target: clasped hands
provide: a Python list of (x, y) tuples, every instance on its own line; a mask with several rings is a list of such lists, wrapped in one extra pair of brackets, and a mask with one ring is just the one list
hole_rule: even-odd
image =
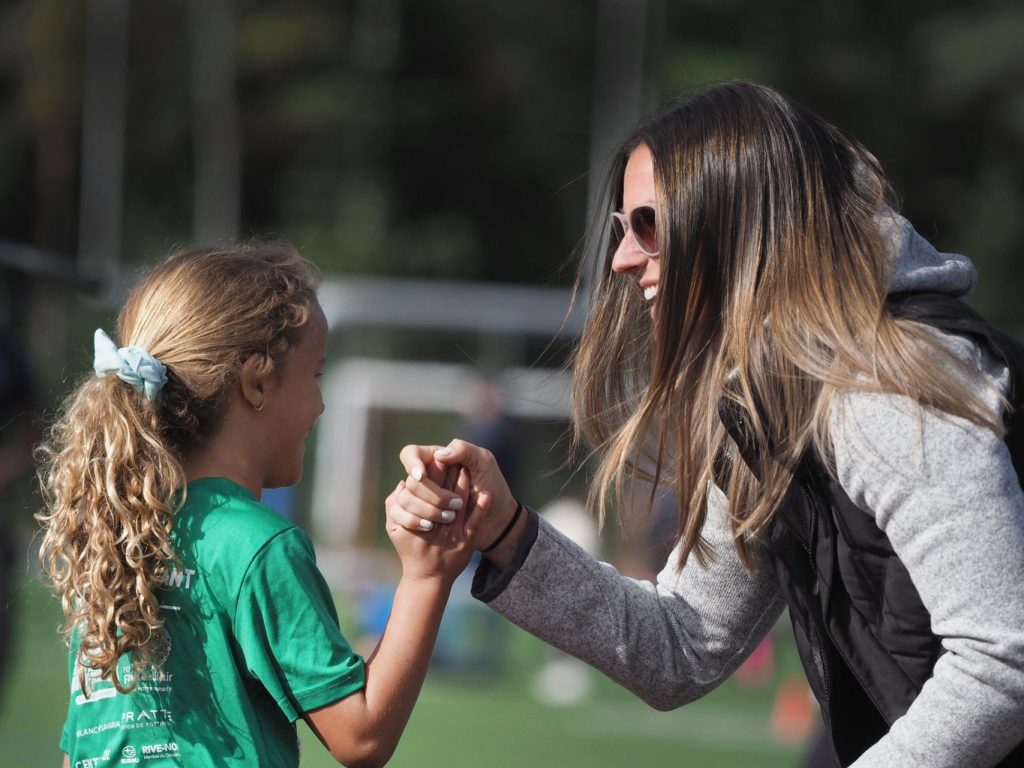
[[(525, 524), (517, 516), (517, 504), (491, 451), (461, 440), (454, 440), (447, 446), (406, 445), (399, 454), (407, 476), (387, 499), (386, 510), (389, 532), (397, 527), (427, 539), (466, 541), (475, 550), (488, 549), (487, 558), (503, 566), (510, 560)], [(498, 546), (491, 549), (492, 543), (504, 534)], [(451, 526), (458, 528), (458, 536), (452, 536)]]

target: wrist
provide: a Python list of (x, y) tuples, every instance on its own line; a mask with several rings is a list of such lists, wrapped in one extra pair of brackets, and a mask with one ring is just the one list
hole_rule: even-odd
[(404, 585), (405, 589), (415, 592), (425, 598), (429, 596), (440, 596), (446, 600), (452, 588), (457, 575), (450, 575), (442, 572), (421, 570), (414, 567), (412, 568), (403, 568), (400, 580), (400, 585)]
[(523, 505), (520, 510), (518, 506), (513, 511), (508, 520), (503, 523), (502, 527), (492, 539), (483, 544), (488, 548), (480, 550), (484, 557), (500, 568), (506, 567), (514, 558), (520, 542), (527, 528), (531, 511)]
[(506, 539), (517, 524), (524, 508), (521, 502), (516, 501), (516, 506), (514, 511), (497, 535), (492, 538), (490, 544), (485, 544), (480, 551), (485, 554), (490, 552), (495, 549)]

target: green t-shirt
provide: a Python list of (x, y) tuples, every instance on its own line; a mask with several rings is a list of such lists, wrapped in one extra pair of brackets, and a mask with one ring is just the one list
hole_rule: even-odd
[(173, 570), (159, 592), (164, 626), (160, 639), (166, 655), (158, 670), (135, 670), (127, 656), (118, 663), (121, 680), (129, 683), (138, 672), (139, 686), (130, 694), (119, 694), (110, 681), (89, 677), (90, 697), (83, 696), (75, 663), (77, 647), (72, 648), (70, 668), (71, 699), (61, 742), (73, 768), (104, 768), (108, 766), (297, 766), (298, 747), (294, 723), (303, 713), (331, 703), (364, 687), (364, 664), (343, 637), (328, 587), (316, 566), (312, 544), (304, 532), (256, 500), (249, 492), (225, 478), (206, 478), (189, 483), (186, 503), (175, 518), (174, 544), (182, 565)]

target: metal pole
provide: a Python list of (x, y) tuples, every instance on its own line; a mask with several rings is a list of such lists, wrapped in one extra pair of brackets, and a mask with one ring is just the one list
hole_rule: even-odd
[[(598, 203), (599, 185), (606, 172), (611, 152), (641, 117), (643, 105), (645, 43), (648, 9), (648, 0), (598, 0), (595, 45), (595, 66), (591, 123), (592, 128), (589, 166), (587, 221), (592, 223)], [(591, 268), (587, 294), (591, 294), (600, 277), (601, 264), (593, 264)]]
[(122, 239), (123, 199), (124, 129), (129, 1), (125, 0), (86, 0), (85, 55), (83, 95), (81, 177), (79, 212), (78, 268), (84, 277), (97, 281), (102, 292), (111, 288), (117, 279)]
[(191, 32), (191, 77), (193, 138), (195, 161), (192, 237), (196, 244), (213, 244), (228, 241), (235, 236), (239, 228), (241, 201), (241, 159), (236, 88), (235, 37), (235, 10), (233, 0), (190, 0), (188, 8)]

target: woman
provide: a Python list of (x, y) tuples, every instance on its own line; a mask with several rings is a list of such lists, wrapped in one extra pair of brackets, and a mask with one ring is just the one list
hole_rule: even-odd
[[(957, 300), (973, 288), (974, 269), (966, 258), (937, 252), (891, 209), (892, 194), (877, 160), (854, 139), (767, 87), (741, 83), (712, 88), (653, 117), (623, 145), (608, 183), (611, 244), (591, 249), (605, 267), (573, 364), (575, 433), (601, 457), (591, 499), (602, 513), (633, 478), (673, 487), (679, 501), (678, 543), (655, 586), (629, 580), (590, 558), (531, 512), (522, 514), (490, 455), (459, 440), (443, 449), (409, 445), (401, 456), (411, 476), (388, 517), (413, 531), (423, 521), (439, 521), (451, 494), (438, 483), (444, 464), (466, 466), (485, 517), (473, 539), (486, 554), (473, 585), (476, 596), (528, 631), (592, 664), (657, 708), (674, 708), (706, 694), (739, 667), (788, 605), (805, 668), (822, 708), (839, 763), (859, 766), (984, 766), (1024, 764), (1015, 749), (1024, 736), (1024, 498), (1005, 439), (1011, 369), (985, 330)], [(937, 331), (967, 323), (981, 336)]]

